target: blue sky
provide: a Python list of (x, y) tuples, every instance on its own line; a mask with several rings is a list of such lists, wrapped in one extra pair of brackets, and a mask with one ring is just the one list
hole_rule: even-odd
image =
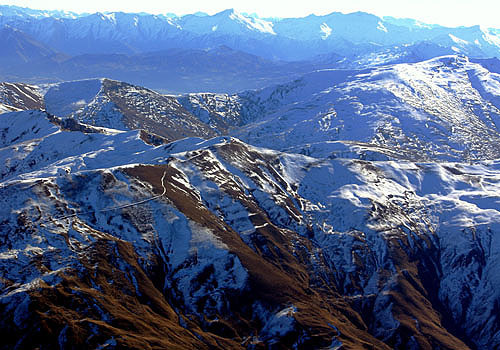
[(143, 0), (138, 1), (116, 0), (89, 0), (79, 1), (57, 0), (0, 0), (0, 4), (9, 5), (7, 4), (29, 7), (39, 9), (51, 9), (68, 10), (78, 12), (116, 11), (135, 12), (164, 13), (172, 12), (180, 15), (200, 11), (212, 14), (228, 8), (234, 8), (241, 12), (256, 13), (264, 17), (302, 17), (312, 13), (319, 15), (337, 11), (345, 13), (357, 11), (363, 11), (382, 16), (388, 16), (414, 18), (425, 22), (453, 26), (478, 24), (490, 27), (500, 28), (500, 0), (345, 0), (341, 1), (335, 0), (280, 1), (260, 0), (227, 0), (193, 1), (187, 0), (173, 1)]

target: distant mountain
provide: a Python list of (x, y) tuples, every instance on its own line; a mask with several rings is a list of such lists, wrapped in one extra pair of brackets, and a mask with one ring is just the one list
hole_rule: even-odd
[(8, 26), (4, 26), (0, 31), (0, 41), (2, 46), (2, 50), (0, 56), (0, 71), (4, 74), (12, 73), (12, 70), (20, 66), (25, 67), (30, 67), (30, 70), (43, 69), (43, 65), (57, 62), (63, 60), (65, 56), (39, 42), (35, 39), (15, 28)]
[(231, 9), (210, 16), (188, 15), (180, 17), (127, 13), (99, 13), (84, 15), (38, 12), (32, 10), (0, 6), (0, 26), (7, 24), (22, 31), (48, 46), (71, 55), (90, 54), (132, 54), (163, 50), (171, 48), (204, 49), (223, 45), (269, 59), (294, 60), (305, 60), (321, 54), (334, 52), (349, 57), (348, 46), (365, 47), (365, 54), (374, 48), (416, 44), (424, 40), (450, 48), (455, 48), (457, 52), (478, 57), (500, 56), (500, 38), (496, 30), (483, 28), (478, 26), (451, 28), (434, 25), (426, 25), (417, 21), (383, 18), (360, 12), (347, 14), (335, 13), (323, 16), (310, 15), (302, 18), (266, 19), (245, 15)]
[(266, 36), (276, 35), (271, 21), (261, 19), (254, 17), (246, 16), (232, 9), (228, 9), (211, 16), (188, 15), (178, 18), (176, 22), (182, 30), (197, 34), (204, 35), (211, 33), (218, 36), (228, 35), (233, 36), (241, 36), (254, 37), (258, 38), (262, 35)]
[(0, 5), (0, 16), (7, 18), (45, 18), (49, 17), (58, 18), (75, 18), (89, 15), (86, 13), (77, 13), (69, 11), (49, 10), (39, 10), (22, 7), (11, 5)]
[[(200, 50), (190, 49), (175, 49), (132, 55), (117, 54), (107, 55), (83, 55), (70, 58), (50, 68), (44, 70), (44, 76), (50, 76), (57, 80), (73, 80), (91, 77), (108, 77), (113, 79), (132, 82), (165, 92), (176, 93), (212, 91), (217, 92), (236, 92), (248, 89), (262, 88), (266, 86), (287, 81), (292, 77), (297, 77), (324, 65), (305, 62), (292, 62), (272, 61), (222, 46), (211, 49)], [(22, 80), (23, 70), (20, 66), (16, 71)]]
[(170, 93), (202, 92), (206, 91), (232, 93), (279, 83), (319, 69), (359, 69), (387, 64), (412, 63), (444, 55), (459, 54), (478, 59), (500, 57), (500, 38), (498, 30), (478, 26), (450, 28), (405, 19), (383, 18), (360, 12), (347, 14), (337, 13), (321, 16), (311, 15), (303, 18), (261, 19), (254, 15), (245, 15), (231, 9), (212, 15), (195, 14), (183, 16), (120, 12), (84, 14), (32, 10), (9, 6), (0, 6), (0, 27), (4, 48), (0, 53), (0, 80), (42, 83), (104, 77), (129, 82)]

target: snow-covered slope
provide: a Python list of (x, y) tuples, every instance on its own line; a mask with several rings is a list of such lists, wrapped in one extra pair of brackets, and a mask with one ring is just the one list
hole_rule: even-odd
[(255, 35), (253, 34), (276, 35), (273, 29), (273, 23), (269, 21), (253, 17), (246, 16), (233, 9), (229, 9), (210, 16), (187, 15), (178, 19), (179, 26), (184, 30), (198, 34), (205, 34), (212, 33), (220, 35), (241, 35), (246, 34), (250, 36)]
[(150, 347), (190, 349), (271, 347), (309, 349), (315, 348), (402, 349), (432, 348), (453, 349), (491, 349), (500, 346), (498, 312), (500, 282), (494, 271), (500, 260), (499, 223), (500, 162), (494, 161), (440, 163), (399, 161), (370, 161), (354, 159), (320, 159), (250, 146), (234, 138), (220, 137), (208, 140), (188, 138), (157, 147), (142, 141), (141, 132), (80, 127), (86, 132), (68, 130), (53, 123), (58, 121), (44, 112), (27, 111), (3, 114), (0, 119), (2, 165), (0, 219), (0, 303), (2, 348), (20, 348), (82, 346), (95, 348)]
[(470, 62), (466, 57), (453, 55), (441, 57), (417, 63), (388, 65), (360, 70), (322, 70), (307, 75), (290, 83), (243, 93), (222, 99), (216, 95), (192, 95), (180, 101), (196, 114), (228, 115), (246, 125), (233, 130), (233, 135), (251, 144), (320, 157), (357, 157), (373, 159), (440, 160), (482, 160), (499, 158), (500, 88), (500, 75), (489, 71), (482, 64)]

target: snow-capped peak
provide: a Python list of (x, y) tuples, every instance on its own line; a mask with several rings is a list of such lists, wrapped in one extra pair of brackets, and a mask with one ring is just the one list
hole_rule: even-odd
[(106, 19), (114, 24), (116, 24), (116, 14), (114, 13), (103, 13), (102, 16)]
[(269, 34), (276, 35), (273, 29), (273, 23), (259, 18), (253, 17), (248, 17), (235, 10), (231, 10), (229, 18), (240, 23), (244, 25), (251, 30), (255, 30), (260, 32)]

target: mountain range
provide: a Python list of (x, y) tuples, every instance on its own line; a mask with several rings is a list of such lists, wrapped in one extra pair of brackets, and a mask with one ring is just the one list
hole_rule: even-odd
[(82, 14), (0, 6), (0, 78), (0, 89), (0, 349), (460, 349), (487, 350), (500, 348), (500, 242), (500, 71), (498, 30), (479, 27), (448, 28), (414, 21), (359, 13), (267, 20), (229, 10), (211, 16), (201, 13), (186, 16), (115, 13)]
[(336, 12), (323, 16), (310, 15), (302, 18), (278, 18), (266, 19), (243, 14), (231, 9), (213, 15), (199, 14), (181, 16), (115, 12), (88, 14), (33, 10), (11, 6), (0, 6), (0, 39), (2, 44), (0, 80), (41, 83), (100, 77), (104, 76), (171, 93), (202, 92), (236, 92), (285, 82), (282, 77), (293, 78), (322, 68), (358, 68), (368, 63), (372, 65), (422, 60), (449, 54), (462, 54), (472, 58), (500, 57), (500, 37), (497, 29), (478, 26), (452, 28), (387, 17), (382, 18), (362, 12), (344, 14)]

